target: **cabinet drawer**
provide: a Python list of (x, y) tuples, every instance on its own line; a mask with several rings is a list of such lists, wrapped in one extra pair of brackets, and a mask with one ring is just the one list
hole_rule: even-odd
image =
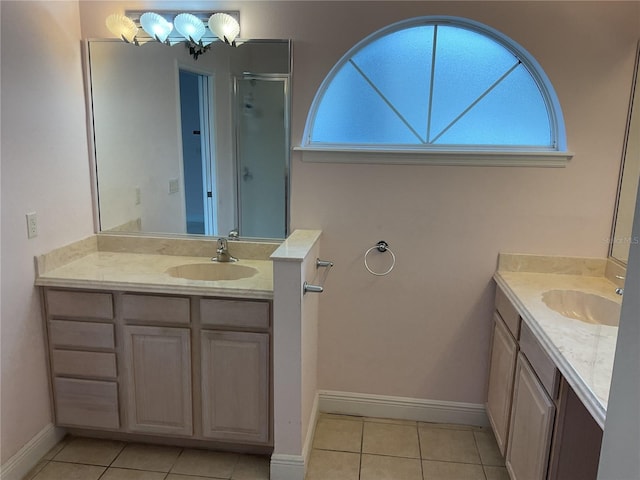
[(244, 301), (213, 299), (201, 299), (200, 303), (201, 321), (202, 325), (213, 326), (247, 327), (265, 329), (269, 328), (270, 322), (270, 303), (265, 301)]
[(114, 326), (111, 324), (87, 322), (53, 320), (49, 322), (49, 333), (51, 343), (55, 346), (77, 347), (84, 348), (106, 348), (111, 349), (115, 348), (114, 333)]
[(46, 294), (47, 310), (49, 316), (56, 316), (82, 318), (109, 319), (113, 319), (113, 304), (112, 295), (108, 293), (76, 292), (68, 291), (48, 290)]
[(189, 298), (183, 297), (171, 297), (147, 295), (128, 295), (124, 294), (122, 298), (122, 308), (124, 320), (145, 321), (180, 324), (190, 324), (190, 302)]
[(117, 374), (115, 353), (74, 351), (64, 350), (53, 350), (52, 357), (53, 374), (58, 375), (86, 376), (93, 377), (99, 377), (115, 379)]
[(517, 311), (500, 287), (498, 286), (496, 290), (495, 303), (496, 308), (509, 330), (516, 340), (519, 339), (521, 319)]
[(526, 357), (546, 391), (552, 399), (556, 399), (559, 382), (559, 373), (553, 362), (546, 353), (528, 326), (523, 323), (521, 329), (520, 348), (522, 352)]
[(56, 420), (57, 425), (117, 429), (120, 425), (118, 407), (117, 383), (113, 382), (108, 382), (62, 378), (54, 378), (55, 396)]

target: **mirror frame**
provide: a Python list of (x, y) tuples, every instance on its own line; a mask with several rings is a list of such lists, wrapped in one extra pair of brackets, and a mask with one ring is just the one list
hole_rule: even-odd
[[(616, 241), (616, 227), (618, 226), (619, 214), (619, 209), (621, 198), (625, 168), (628, 165), (627, 156), (629, 152), (629, 140), (632, 130), (632, 123), (634, 112), (636, 115), (636, 119), (640, 122), (640, 39), (637, 44), (635, 58), (627, 118), (625, 130), (623, 147), (616, 194), (616, 201), (609, 242), (608, 258), (626, 267), (626, 261), (613, 255), (616, 244), (625, 243)], [(635, 239), (629, 238), (627, 244), (627, 249), (630, 244)], [(636, 190), (630, 194), (636, 195)], [(634, 203), (638, 201), (636, 197)]]
[[(86, 113), (87, 138), (90, 174), (94, 234), (116, 236), (134, 236), (167, 237), (205, 239), (214, 239), (219, 237), (199, 234), (168, 232), (138, 232), (116, 231), (102, 231), (100, 223), (100, 210), (98, 180), (98, 169), (94, 125), (93, 119), (94, 115), (93, 107), (90, 56), (90, 42), (106, 42), (123, 43), (121, 39), (92, 37), (81, 40), (81, 56)], [(288, 75), (285, 110), (285, 116), (288, 122), (286, 130), (286, 148), (285, 171), (286, 175), (285, 190), (285, 238), (255, 237), (238, 237), (238, 239), (247, 241), (264, 242), (283, 241), (291, 232), (290, 216), (291, 210), (291, 138), (292, 93), (293, 69), (293, 39), (268, 38), (270, 39), (249, 39), (250, 42), (282, 42), (287, 44), (289, 53), (288, 66)], [(233, 117), (232, 121), (235, 125), (236, 119), (235, 107), (231, 112)], [(232, 139), (234, 147), (238, 140), (235, 134)]]

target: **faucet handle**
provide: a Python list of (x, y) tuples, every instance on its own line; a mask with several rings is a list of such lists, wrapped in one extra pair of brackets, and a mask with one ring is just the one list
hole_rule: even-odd
[(239, 232), (237, 228), (236, 228), (232, 230), (231, 230), (228, 235), (229, 239), (234, 240), (238, 240), (239, 238)]

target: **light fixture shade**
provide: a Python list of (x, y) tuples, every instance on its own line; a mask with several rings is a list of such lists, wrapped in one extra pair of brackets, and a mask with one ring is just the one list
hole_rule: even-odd
[(199, 42), (202, 37), (205, 33), (205, 27), (203, 21), (194, 15), (187, 13), (181, 13), (175, 17), (174, 24), (176, 29), (185, 39), (194, 41), (195, 42)]
[(112, 14), (107, 17), (106, 21), (106, 25), (111, 32), (121, 38), (130, 43), (134, 42), (136, 36), (139, 30), (135, 23), (129, 18), (121, 14)]
[(234, 17), (225, 13), (215, 13), (209, 18), (208, 23), (209, 29), (221, 40), (231, 43), (236, 39), (240, 31), (240, 26)]
[(140, 23), (145, 32), (154, 38), (164, 43), (173, 29), (173, 25), (162, 16), (153, 12), (146, 12), (140, 16)]

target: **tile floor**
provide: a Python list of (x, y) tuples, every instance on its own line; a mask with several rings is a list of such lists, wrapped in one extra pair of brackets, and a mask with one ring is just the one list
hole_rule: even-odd
[(510, 480), (490, 428), (436, 424), (408, 421), (367, 418), (321, 414), (317, 424), (306, 480)]
[[(322, 414), (318, 420), (306, 480), (510, 480), (491, 431), (487, 428)], [(46, 455), (24, 480), (195, 480), (202, 479), (269, 480), (269, 462), (267, 457), (216, 452), (175, 447), (145, 445), (106, 440), (67, 437)]]
[(24, 480), (195, 480), (202, 479), (269, 480), (269, 457), (218, 452), (165, 446), (158, 446), (74, 437), (67, 437), (47, 454)]

